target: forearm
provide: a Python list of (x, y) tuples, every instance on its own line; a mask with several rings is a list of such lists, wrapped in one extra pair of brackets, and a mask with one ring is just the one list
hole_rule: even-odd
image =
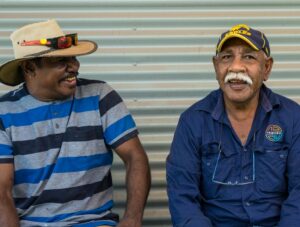
[(140, 155), (137, 157), (133, 157), (131, 161), (126, 164), (126, 171), (127, 193), (127, 203), (126, 208), (123, 219), (128, 219), (132, 220), (132, 226), (141, 226), (144, 208), (148, 195), (150, 187), (150, 171), (147, 157), (144, 155)]
[(13, 200), (10, 194), (11, 193), (0, 192), (0, 226), (11, 227), (18, 227), (19, 225), (19, 220), (16, 209), (15, 208)]

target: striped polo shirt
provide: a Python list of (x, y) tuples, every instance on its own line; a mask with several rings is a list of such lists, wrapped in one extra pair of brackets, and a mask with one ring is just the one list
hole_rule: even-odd
[(0, 163), (13, 163), (15, 171), (14, 176), (13, 196), (20, 220), (21, 226), (56, 226), (94, 226), (105, 224), (115, 226), (118, 216), (110, 211), (113, 206), (112, 191), (111, 167), (113, 159), (112, 150), (129, 139), (135, 137), (138, 133), (133, 119), (121, 98), (106, 82), (83, 79), (79, 79), (74, 97), (63, 101), (43, 102), (36, 99), (28, 93), (25, 84), (16, 90), (10, 92), (0, 98)]

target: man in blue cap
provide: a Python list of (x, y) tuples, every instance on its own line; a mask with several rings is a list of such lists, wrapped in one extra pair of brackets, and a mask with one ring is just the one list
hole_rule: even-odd
[(293, 227), (300, 226), (300, 118), (300, 109), (297, 103), (275, 93), (265, 86), (264, 81), (268, 80), (273, 64), (268, 40), (263, 33), (240, 23), (221, 35), (216, 48), (216, 54), (213, 58), (213, 63), (220, 88), (186, 110), (180, 117), (171, 148), (167, 161), (167, 178), (169, 205), (173, 223), (175, 227), (207, 227), (211, 226), (224, 227), (268, 226)]

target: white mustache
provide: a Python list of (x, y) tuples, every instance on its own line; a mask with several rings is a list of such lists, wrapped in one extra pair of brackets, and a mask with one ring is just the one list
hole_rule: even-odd
[(226, 84), (227, 83), (231, 80), (235, 80), (234, 79), (243, 81), (250, 85), (254, 84), (253, 83), (253, 82), (249, 76), (247, 75), (249, 74), (243, 73), (237, 73), (229, 72), (226, 76), (224, 80)]

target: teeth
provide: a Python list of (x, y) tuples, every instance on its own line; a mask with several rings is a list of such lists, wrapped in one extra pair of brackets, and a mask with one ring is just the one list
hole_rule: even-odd
[(76, 77), (75, 76), (73, 77), (69, 77), (64, 80), (70, 81), (73, 81)]

